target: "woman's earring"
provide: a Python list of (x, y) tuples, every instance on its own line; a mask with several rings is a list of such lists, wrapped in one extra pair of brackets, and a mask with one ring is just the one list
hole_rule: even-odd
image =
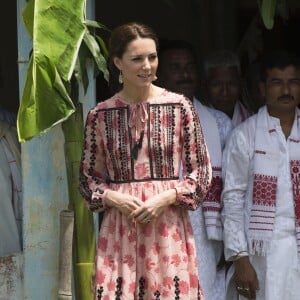
[(123, 75), (121, 69), (119, 75), (118, 80), (120, 84), (123, 84)]
[(153, 81), (155, 81), (159, 78), (155, 75), (154, 74)]

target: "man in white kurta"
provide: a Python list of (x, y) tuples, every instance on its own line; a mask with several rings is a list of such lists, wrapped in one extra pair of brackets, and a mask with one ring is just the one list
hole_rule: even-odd
[(262, 107), (259, 112), (234, 129), (224, 151), (223, 158), (223, 170), (224, 188), (222, 192), (225, 254), (226, 259), (233, 262), (232, 268), (228, 274), (228, 282), (227, 299), (237, 299), (237, 293), (241, 299), (274, 300), (300, 300), (300, 243), (299, 239), (300, 235), (300, 196), (300, 112), (297, 106), (300, 102), (300, 59), (294, 56), (284, 52), (271, 54), (264, 62), (262, 90), (266, 100), (266, 106)]
[(222, 229), (220, 211), (221, 207), (220, 202), (220, 197), (222, 186), (221, 172), (222, 156), (222, 150), (226, 140), (233, 127), (230, 119), (225, 113), (210, 107), (204, 106), (195, 96), (199, 80), (197, 72), (196, 55), (191, 45), (184, 41), (178, 40), (170, 40), (160, 44), (158, 79), (158, 84), (163, 87), (172, 91), (183, 94), (190, 99), (191, 99), (199, 117), (211, 160), (213, 171), (212, 187), (202, 206), (193, 212), (189, 213), (194, 234), (198, 263), (198, 270), (200, 282), (205, 300), (223, 300), (225, 295), (225, 267), (216, 268), (223, 254)]
[[(189, 213), (194, 234), (198, 261), (198, 271), (204, 294), (205, 299), (210, 300), (223, 300), (225, 296), (225, 270), (224, 266), (218, 270), (217, 266), (223, 254), (223, 243), (221, 219), (219, 213), (212, 215), (210, 211), (205, 217), (204, 212), (206, 202), (196, 210)], [(222, 150), (225, 144), (227, 138), (233, 128), (229, 118), (222, 112), (212, 108), (204, 106), (195, 97), (193, 103), (200, 119), (203, 132), (212, 163), (213, 171), (213, 176), (215, 172), (214, 166), (219, 165), (221, 168)], [(220, 197), (221, 186), (219, 190), (213, 186), (210, 188), (217, 193), (211, 197)], [(215, 183), (213, 179), (212, 185)], [(219, 228), (215, 228), (216, 224)]]
[(22, 212), (21, 193), (20, 153), (18, 142), (15, 128), (0, 120), (0, 203), (1, 207), (0, 212), (0, 256), (10, 255), (21, 251)]

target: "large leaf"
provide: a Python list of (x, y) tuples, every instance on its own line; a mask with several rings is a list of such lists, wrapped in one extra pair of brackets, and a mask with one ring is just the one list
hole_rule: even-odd
[(30, 0), (23, 14), (23, 19), (29, 32), (32, 37), (33, 43), (32, 59), (31, 66), (28, 68), (25, 86), (18, 114), (18, 131), (20, 140), (25, 141), (49, 129), (56, 124), (65, 120), (74, 112), (74, 107), (71, 100), (67, 94), (65, 86), (72, 76), (80, 47), (87, 28), (83, 23), (86, 0), (67, 1), (63, 0)]
[[(89, 84), (89, 80), (88, 76), (87, 67), (88, 66), (87, 61), (89, 59), (94, 62), (94, 74), (95, 78), (101, 71), (105, 79), (108, 80), (108, 72), (106, 62), (108, 55), (108, 51), (106, 47), (105, 43), (101, 37), (95, 34), (91, 34), (87, 31), (84, 39), (84, 43), (82, 43), (79, 51), (77, 60), (75, 65), (74, 74), (76, 79), (83, 85), (84, 91), (86, 93)], [(99, 24), (96, 21), (95, 24)]]
[(273, 28), (274, 24), (274, 20), (276, 9), (276, 0), (262, 0), (260, 1), (259, 2), (260, 11), (262, 18), (263, 22), (266, 28), (270, 30), (271, 29)]
[(103, 24), (101, 24), (101, 23), (94, 20), (86, 20), (88, 19), (84, 20), (84, 24), (85, 24), (89, 27), (97, 28), (99, 29), (103, 29), (109, 32), (111, 31)]
[(90, 34), (87, 30), (84, 36), (84, 41), (86, 45), (90, 51), (93, 56), (95, 61), (98, 68), (98, 69), (102, 71), (105, 79), (108, 80), (108, 72), (105, 59), (101, 52), (99, 45), (92, 34)]
[(108, 51), (108, 50), (104, 41), (101, 37), (102, 36), (95, 35), (95, 37), (99, 44), (103, 54), (104, 58), (107, 59), (109, 54)]
[(70, 80), (78, 53), (86, 28), (83, 24), (83, 13), (85, 5), (85, 1), (83, 0), (70, 1), (60, 0), (35, 0), (34, 27), (34, 55), (38, 57), (41, 53), (49, 58), (56, 66), (60, 74), (65, 81)]
[(87, 69), (87, 59), (92, 57), (89, 50), (84, 43), (82, 43), (78, 56), (75, 67), (74, 71), (74, 75), (77, 81), (77, 82), (81, 82), (82, 85), (85, 93), (87, 92), (88, 84), (89, 86), (89, 79)]
[[(110, 33), (111, 33), (111, 30), (106, 27), (106, 26), (96, 21), (92, 20), (85, 20), (84, 23), (85, 24), (89, 27), (91, 27), (95, 29), (102, 29)], [(104, 58), (107, 59), (108, 57), (108, 50), (104, 41), (101, 36), (100, 36), (95, 33), (95, 35), (94, 33), (95, 38), (99, 44), (100, 45), (100, 49), (103, 54)]]
[(20, 141), (26, 141), (39, 134), (46, 131), (51, 127), (68, 118), (75, 110), (74, 106), (69, 96), (64, 84), (61, 79), (54, 64), (46, 57), (39, 56), (39, 58), (35, 60), (31, 58), (28, 69), (27, 76), (18, 115), (17, 125), (18, 129), (18, 133)]
[(25, 9), (24, 10), (22, 15), (24, 24), (31, 38), (33, 38), (33, 30), (34, 12), (34, 4), (35, 4), (34, 0), (29, 0), (27, 5)]

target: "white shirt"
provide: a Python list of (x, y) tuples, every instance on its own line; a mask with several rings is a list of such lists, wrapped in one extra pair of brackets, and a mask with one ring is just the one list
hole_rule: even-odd
[(211, 107), (206, 107), (213, 117), (214, 117), (217, 124), (218, 130), (219, 132), (221, 145), (222, 149), (224, 148), (226, 141), (233, 128), (233, 125), (230, 119), (226, 114), (219, 110), (215, 109)]
[[(195, 211), (189, 212), (190, 219), (193, 229), (197, 253), (198, 263), (198, 269), (200, 285), (202, 287), (205, 300), (223, 300), (225, 296), (225, 269), (217, 272), (216, 267), (224, 247), (221, 242), (210, 240), (208, 241), (202, 208), (200, 207)], [(205, 118), (200, 117), (200, 121), (210, 156), (213, 162), (213, 156), (216, 152), (220, 154), (220, 161), (222, 149), (224, 147), (226, 139), (229, 135), (233, 127), (230, 118), (224, 113), (218, 110), (203, 105), (195, 98), (193, 102), (196, 112), (200, 115), (204, 114)], [(213, 147), (220, 147), (219, 151), (213, 151), (216, 149), (210, 149)]]
[[(273, 123), (277, 133), (273, 138), (279, 150), (279, 168), (277, 185), (276, 208), (274, 229), (270, 249), (265, 256), (250, 256), (250, 260), (256, 271), (259, 279), (260, 289), (257, 295), (257, 300), (275, 300), (284, 299), (295, 300), (300, 299), (299, 285), (300, 281), (300, 272), (295, 233), (295, 225), (294, 206), (290, 172), (289, 143), (282, 132), (279, 119), (268, 116)], [(224, 227), (225, 258), (229, 259), (241, 251), (248, 251), (247, 238), (247, 233), (252, 203), (252, 193), (253, 187), (252, 178), (254, 170), (254, 161), (253, 157), (256, 126), (256, 114), (234, 129), (226, 145), (223, 155), (223, 179), (224, 187), (222, 195), (222, 200), (224, 205), (222, 214)]]

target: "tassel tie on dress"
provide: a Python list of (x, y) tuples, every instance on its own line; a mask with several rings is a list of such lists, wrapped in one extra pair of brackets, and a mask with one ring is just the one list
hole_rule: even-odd
[(148, 115), (146, 107), (146, 103), (142, 103), (138, 104), (130, 105), (130, 114), (129, 118), (128, 125), (131, 130), (130, 132), (132, 138), (133, 146), (131, 150), (132, 157), (136, 160), (138, 156), (138, 151), (142, 148), (142, 144), (144, 135), (144, 130), (145, 124), (148, 118)]

